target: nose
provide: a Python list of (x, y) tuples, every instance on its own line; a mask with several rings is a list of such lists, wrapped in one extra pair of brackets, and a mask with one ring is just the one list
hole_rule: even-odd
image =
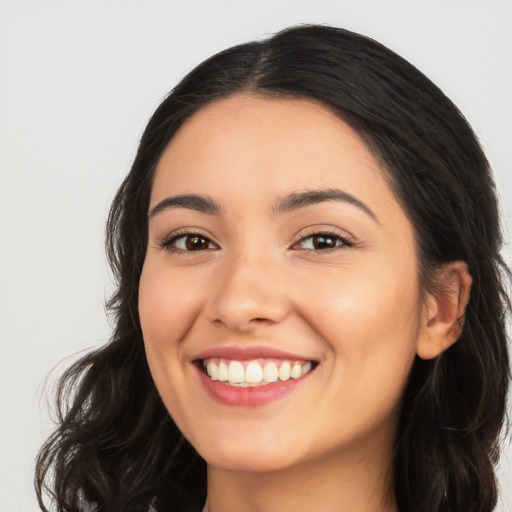
[(249, 257), (240, 257), (233, 261), (226, 261), (217, 278), (217, 285), (210, 297), (206, 308), (209, 320), (217, 325), (238, 333), (250, 333), (261, 326), (277, 324), (283, 321), (289, 313), (290, 304), (286, 287), (283, 282), (283, 274), (270, 262), (254, 254)]

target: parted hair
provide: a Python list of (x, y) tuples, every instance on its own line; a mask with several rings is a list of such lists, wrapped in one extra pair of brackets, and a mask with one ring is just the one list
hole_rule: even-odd
[(509, 306), (507, 291), (510, 274), (499, 253), (502, 241), (495, 187), (489, 165), (470, 126), (456, 106), (431, 81), (407, 61), (374, 40), (346, 30), (320, 25), (298, 25), (284, 30), (267, 39), (239, 45), (216, 54), (196, 67), (171, 91), (152, 116), (142, 136), (132, 168), (117, 192), (109, 213), (106, 240), (107, 254), (118, 285), (108, 304), (116, 323), (109, 342), (72, 365), (62, 376), (57, 389), (57, 426), (38, 454), (35, 482), (40, 508), (45, 511), (49, 501), (58, 512), (77, 512), (93, 505), (98, 512), (199, 512), (206, 498), (206, 464), (180, 433), (159, 397), (147, 366), (137, 306), (139, 281), (146, 251), (149, 200), (155, 169), (161, 155), (181, 125), (206, 104), (231, 95), (249, 93), (279, 97), (309, 98), (319, 101), (351, 126), (361, 137), (386, 170), (388, 182), (414, 228), (419, 264), (420, 281), (424, 291), (439, 292), (435, 276), (444, 264), (458, 260), (466, 261), (473, 282), (459, 340), (434, 360), (415, 359), (402, 400), (400, 419), (395, 443), (393, 488), (400, 512), (489, 512), (496, 507), (497, 489), (494, 469), (499, 455), (510, 369), (505, 328)]

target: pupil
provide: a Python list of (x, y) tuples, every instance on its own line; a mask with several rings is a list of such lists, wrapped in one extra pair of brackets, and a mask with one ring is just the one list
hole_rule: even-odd
[(195, 236), (190, 236), (192, 237), (188, 237), (186, 242), (186, 246), (188, 250), (196, 250), (205, 249), (208, 245), (205, 239), (201, 237)]
[(314, 245), (316, 249), (322, 249), (331, 248), (335, 246), (335, 242), (333, 238), (332, 237), (322, 236), (316, 236), (314, 240)]

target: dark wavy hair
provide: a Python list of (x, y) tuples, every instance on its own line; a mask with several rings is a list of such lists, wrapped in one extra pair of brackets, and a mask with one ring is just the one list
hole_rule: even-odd
[(78, 360), (61, 378), (58, 389), (58, 426), (39, 453), (36, 474), (36, 489), (41, 510), (47, 494), (58, 512), (80, 511), (83, 503), (95, 504), (97, 512), (142, 512), (151, 507), (160, 512), (199, 511), (206, 499), (206, 464), (180, 433), (160, 399), (147, 367), (137, 307), (139, 281), (146, 251), (149, 200), (155, 168), (163, 152), (183, 122), (208, 103), (234, 94), (253, 93), (275, 97), (311, 98), (327, 106), (356, 131), (388, 171), (390, 185), (414, 227), (423, 289), (432, 291), (436, 286), (434, 274), (445, 262), (466, 261), (473, 283), (460, 340), (434, 360), (415, 359), (404, 395), (394, 454), (394, 488), (399, 510), (406, 512), (488, 512), (495, 508), (497, 497), (494, 467), (499, 455), (499, 435), (503, 426), (510, 373), (505, 324), (510, 304), (505, 290), (510, 274), (500, 255), (501, 237), (494, 183), (488, 163), (468, 122), (442, 91), (412, 65), (376, 41), (342, 29), (314, 24), (288, 28), (265, 40), (239, 45), (214, 55), (189, 73), (163, 101), (146, 126), (133, 166), (118, 191), (110, 211), (107, 228), (107, 252), (118, 286), (108, 305), (117, 321), (110, 343)]

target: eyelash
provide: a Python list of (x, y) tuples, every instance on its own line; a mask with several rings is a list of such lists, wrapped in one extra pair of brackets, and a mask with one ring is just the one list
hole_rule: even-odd
[[(293, 244), (291, 248), (295, 248), (309, 239), (324, 237), (335, 241), (335, 246), (323, 249), (307, 248), (301, 249), (309, 252), (326, 253), (330, 253), (334, 251), (351, 248), (356, 245), (353, 241), (337, 232), (328, 230), (320, 230), (301, 235), (298, 241)], [(210, 239), (201, 233), (197, 232), (184, 231), (175, 233), (161, 241), (160, 246), (172, 254), (184, 255), (188, 253), (216, 250), (209, 247), (205, 249), (191, 250), (183, 249), (173, 246), (178, 240), (183, 239), (191, 238), (195, 237), (203, 240), (209, 245), (211, 244), (218, 248)]]
[(212, 250), (211, 248), (203, 249), (195, 251), (191, 250), (181, 249), (172, 245), (174, 243), (181, 239), (185, 239), (185, 244), (187, 238), (192, 238), (196, 237), (205, 241), (210, 245), (211, 244), (215, 245), (208, 237), (201, 233), (197, 232), (184, 231), (182, 232), (173, 233), (171, 236), (165, 238), (161, 241), (160, 246), (172, 254), (176, 253), (179, 254), (183, 254), (195, 252), (201, 252), (205, 250)]
[(356, 246), (354, 242), (345, 236), (342, 235), (338, 232), (327, 230), (320, 230), (318, 231), (314, 231), (307, 233), (301, 234), (299, 240), (292, 246), (295, 247), (309, 239), (319, 238), (321, 237), (335, 240), (336, 245), (332, 247), (321, 249), (310, 248), (302, 250), (325, 253), (330, 253), (334, 251), (346, 249)]

